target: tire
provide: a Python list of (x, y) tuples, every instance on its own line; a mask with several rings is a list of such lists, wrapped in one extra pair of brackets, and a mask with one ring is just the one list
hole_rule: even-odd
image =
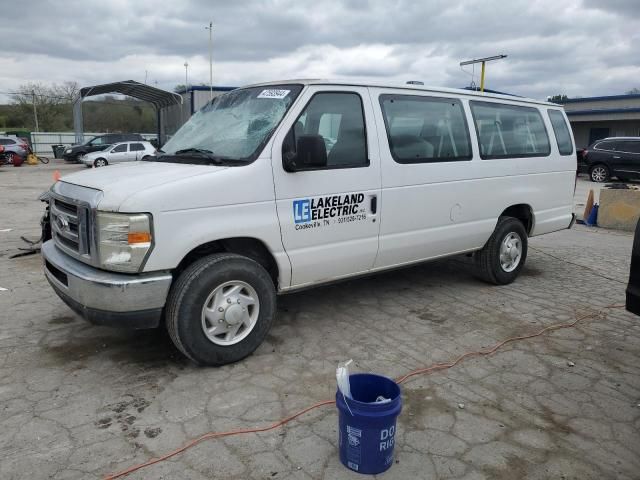
[[(171, 288), (166, 305), (166, 328), (173, 342), (184, 355), (199, 365), (218, 366), (239, 361), (252, 353), (263, 341), (271, 326), (276, 309), (276, 293), (274, 284), (268, 272), (254, 260), (235, 254), (221, 253), (207, 256), (195, 262), (182, 272)], [(239, 323), (235, 338), (227, 339)], [(242, 288), (239, 295), (231, 294), (234, 288)], [(246, 298), (254, 298), (257, 302), (252, 307)], [(220, 328), (222, 333), (215, 336), (215, 328)]]
[[(527, 256), (528, 244), (528, 237), (524, 226), (517, 218), (506, 217), (500, 217), (493, 233), (483, 248), (475, 254), (476, 265), (478, 269), (477, 276), (484, 281), (497, 285), (507, 285), (516, 279), (524, 265)], [(519, 249), (519, 256), (516, 260), (513, 255), (517, 253), (515, 249)], [(501, 253), (507, 257), (503, 263)]]
[(601, 164), (598, 164), (591, 167), (589, 171), (590, 178), (592, 182), (601, 183), (607, 182), (610, 178), (610, 172), (609, 168), (605, 165)]
[(107, 160), (103, 158), (99, 158), (94, 161), (94, 166), (97, 167), (107, 166), (108, 164)]
[(14, 161), (18, 160), (19, 156), (14, 152), (10, 152), (7, 152), (6, 157), (9, 164), (14, 164)]
[(151, 157), (150, 155), (146, 155), (140, 160), (144, 161), (148, 161)]

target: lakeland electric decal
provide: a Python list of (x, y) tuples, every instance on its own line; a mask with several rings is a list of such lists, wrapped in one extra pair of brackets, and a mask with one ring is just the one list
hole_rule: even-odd
[(353, 194), (347, 194), (296, 200), (293, 201), (293, 216), (296, 230), (322, 227), (337, 224), (366, 220), (366, 213), (363, 203), (365, 197), (363, 193), (355, 193)]

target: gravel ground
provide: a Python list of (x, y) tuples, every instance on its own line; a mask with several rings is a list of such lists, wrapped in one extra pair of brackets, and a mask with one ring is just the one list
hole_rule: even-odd
[[(334, 394), (336, 364), (353, 357), (358, 371), (371, 371), (395, 377), (415, 368), (453, 359), (464, 352), (485, 348), (505, 338), (574, 319), (576, 315), (595, 314), (577, 326), (506, 346), (492, 356), (469, 359), (452, 369), (411, 379), (402, 386), (404, 407), (398, 423), (395, 465), (379, 479), (639, 479), (640, 467), (640, 326), (637, 318), (621, 309), (602, 310), (606, 305), (623, 303), (632, 241), (630, 234), (581, 227), (532, 239), (529, 258), (520, 278), (512, 285), (497, 288), (475, 280), (468, 259), (452, 259), (281, 297), (276, 322), (265, 343), (247, 360), (221, 368), (198, 368), (182, 358), (162, 331), (129, 332), (91, 326), (75, 316), (55, 295), (43, 277), (39, 255), (9, 259), (23, 244), (19, 236), (38, 237), (42, 205), (34, 199), (51, 184), (54, 169), (68, 173), (85, 167), (54, 162), (44, 167), (0, 168), (0, 288), (0, 340), (0, 478), (93, 479), (160, 455), (207, 431), (264, 425)], [(132, 474), (127, 478), (206, 479), (362, 479), (340, 465), (337, 453), (337, 416), (335, 406), (325, 406), (275, 431), (204, 442), (176, 457)]]

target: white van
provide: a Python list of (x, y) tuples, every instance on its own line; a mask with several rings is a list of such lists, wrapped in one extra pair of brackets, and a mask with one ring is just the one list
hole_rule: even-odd
[(95, 324), (147, 329), (164, 323), (177, 347), (195, 363), (219, 365), (239, 360), (253, 352), (266, 336), (276, 311), (276, 294), (452, 255), (473, 253), (480, 278), (497, 285), (515, 280), (527, 257), (527, 238), (571, 227), (576, 170), (574, 142), (561, 106), (512, 96), (407, 85), (298, 80), (249, 86), (229, 92), (198, 111), (151, 160), (70, 174), (51, 188), (50, 218), (54, 238), (42, 245), (46, 276), (57, 293), (70, 307)]

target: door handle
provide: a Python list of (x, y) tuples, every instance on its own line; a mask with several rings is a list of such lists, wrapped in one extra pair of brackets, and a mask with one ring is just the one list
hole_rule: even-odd
[(377, 195), (376, 197), (375, 195), (371, 197), (370, 209), (372, 214), (376, 214), (377, 212)]
[(611, 158), (615, 159), (619, 159), (622, 157), (618, 156), (614, 156)]

